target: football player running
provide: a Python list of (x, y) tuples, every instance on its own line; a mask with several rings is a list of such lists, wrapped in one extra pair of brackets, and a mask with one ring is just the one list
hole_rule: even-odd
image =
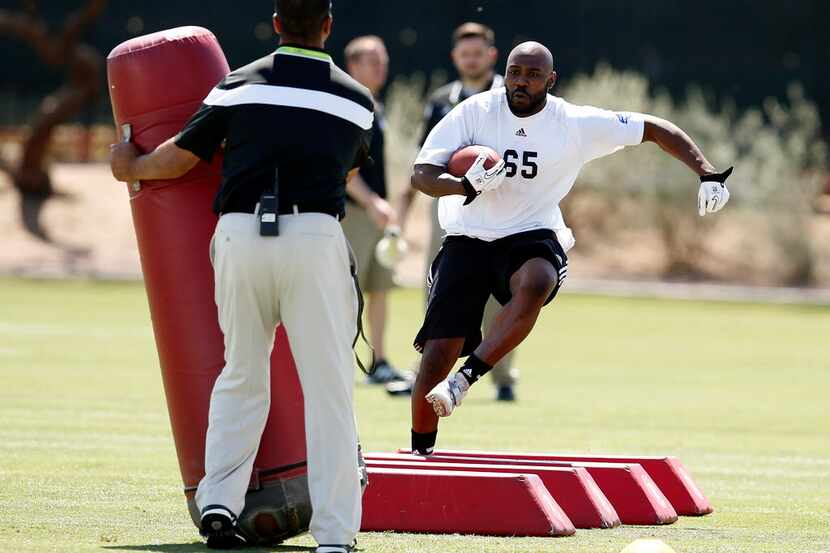
[[(542, 308), (554, 299), (567, 275), (567, 257), (554, 232), (559, 203), (570, 190), (583, 164), (631, 145), (651, 141), (699, 175), (698, 214), (719, 211), (730, 198), (725, 183), (733, 168), (718, 172), (686, 133), (669, 121), (641, 113), (618, 113), (593, 107), (573, 105), (549, 93), (557, 80), (550, 51), (540, 43), (526, 41), (513, 49), (507, 61), (504, 87), (480, 93), (459, 104), (431, 131), (415, 162), (411, 186), (427, 195), (439, 198), (439, 221), (447, 236), (431, 267), (431, 286), (426, 317), (414, 344), (423, 354), (412, 397), (412, 452), (431, 454), (437, 438), (438, 417), (448, 416), (462, 402), (469, 389), (505, 355), (522, 342), (533, 327)], [(463, 177), (453, 177), (446, 168), (453, 153), (468, 145), (483, 145), (498, 152), (503, 160), (487, 170), (481, 155)], [(491, 293), (504, 306), (483, 340), (480, 331), (484, 306)], [(469, 356), (459, 372), (449, 374), (458, 357)]]

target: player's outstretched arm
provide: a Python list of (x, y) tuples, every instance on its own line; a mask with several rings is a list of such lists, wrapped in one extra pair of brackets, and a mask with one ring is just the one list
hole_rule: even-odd
[(110, 161), (112, 173), (116, 180), (124, 182), (131, 182), (141, 180), (156, 180), (177, 178), (185, 174), (197, 164), (199, 159), (195, 154), (176, 145), (174, 137), (161, 144), (153, 151), (145, 155), (140, 155), (136, 147), (131, 143), (119, 143), (111, 146), (111, 152)]
[(666, 120), (649, 115), (644, 115), (644, 127), (643, 142), (652, 142), (656, 144), (663, 150), (685, 164), (699, 176), (716, 173), (719, 171), (707, 160), (701, 150), (689, 136), (676, 125)]
[(698, 209), (701, 216), (708, 212), (714, 212), (719, 210), (728, 202), (730, 195), (724, 183), (732, 172), (732, 167), (720, 173), (707, 159), (695, 142), (680, 128), (669, 121), (649, 115), (644, 115), (644, 125), (643, 142), (652, 142), (656, 144), (663, 150), (686, 165), (700, 177), (701, 184), (698, 197)]

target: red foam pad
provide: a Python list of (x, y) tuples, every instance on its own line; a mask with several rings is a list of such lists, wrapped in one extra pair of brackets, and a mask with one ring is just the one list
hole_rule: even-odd
[(489, 464), (525, 465), (540, 466), (563, 466), (582, 467), (586, 469), (617, 512), (623, 524), (634, 525), (650, 525), (669, 524), (677, 521), (677, 514), (668, 501), (642, 467), (636, 464), (606, 463), (587, 463), (507, 458), (433, 454), (427, 458), (429, 462), (455, 462)]
[(362, 531), (385, 531), (474, 534), (498, 536), (567, 536), (575, 533), (575, 527), (546, 490), (538, 476), (531, 474), (511, 474), (484, 472), (395, 469), (368, 467), (370, 483), (363, 495)]
[(636, 456), (614, 455), (587, 455), (536, 453), (493, 452), (446, 450), (437, 450), (437, 454), (451, 456), (468, 456), (540, 460), (555, 461), (630, 463), (640, 464), (657, 485), (679, 515), (688, 516), (701, 516), (713, 512), (713, 507), (693, 479), (691, 475), (678, 458), (671, 456)]
[(584, 529), (617, 527), (620, 523), (619, 517), (586, 469), (574, 467), (547, 467), (524, 465), (501, 465), (458, 463), (423, 462), (423, 458), (413, 456), (414, 460), (387, 459), (368, 457), (366, 462), (369, 467), (382, 468), (395, 468), (464, 471), (536, 474), (553, 498), (577, 528)]
[[(214, 300), (214, 279), (208, 253), (216, 222), (211, 206), (221, 181), (222, 156), (217, 153), (212, 164), (202, 162), (180, 179), (143, 182), (139, 192), (130, 187), (132, 213), (175, 444), (185, 488), (193, 491), (204, 474), (204, 451), (210, 398), (213, 385), (224, 364), (224, 345)], [(228, 64), (215, 36), (204, 28), (182, 27), (131, 39), (116, 47), (106, 59), (115, 124), (131, 123), (134, 143), (143, 151), (149, 151), (178, 132), (215, 85), (229, 72)], [(269, 417), (254, 465), (255, 480), (280, 479), (279, 469), (305, 462), (306, 452), (303, 416), (303, 397), (285, 331), (279, 327), (271, 360), (271, 380), (280, 384), (272, 387)]]

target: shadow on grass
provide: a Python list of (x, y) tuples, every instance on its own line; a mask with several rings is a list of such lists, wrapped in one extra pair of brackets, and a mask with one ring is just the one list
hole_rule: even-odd
[[(183, 553), (198, 552), (203, 553), (208, 551), (205, 544), (201, 542), (194, 542), (192, 543), (170, 544), (161, 544), (110, 546), (104, 546), (102, 549), (113, 551), (132, 551), (162, 553)], [(312, 552), (316, 549), (312, 547), (282, 545), (284, 546), (262, 547), (243, 547), (234, 550), (244, 553), (255, 553), (259, 552), (280, 553), (284, 553), (301, 552), (306, 553)]]

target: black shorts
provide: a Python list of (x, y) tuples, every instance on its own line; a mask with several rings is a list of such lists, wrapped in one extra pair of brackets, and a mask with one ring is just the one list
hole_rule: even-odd
[(425, 320), (413, 343), (417, 351), (422, 351), (426, 341), (431, 339), (464, 337), (465, 341), (461, 355), (466, 356), (473, 352), (482, 340), (481, 328), (485, 306), (491, 294), (503, 305), (511, 299), (510, 278), (527, 261), (534, 258), (547, 259), (559, 273), (557, 284), (545, 304), (550, 303), (559, 291), (567, 275), (567, 256), (551, 230), (543, 229), (520, 233), (490, 242), (464, 236), (450, 236), (445, 239), (441, 249), (432, 263), (428, 276), (429, 296)]

